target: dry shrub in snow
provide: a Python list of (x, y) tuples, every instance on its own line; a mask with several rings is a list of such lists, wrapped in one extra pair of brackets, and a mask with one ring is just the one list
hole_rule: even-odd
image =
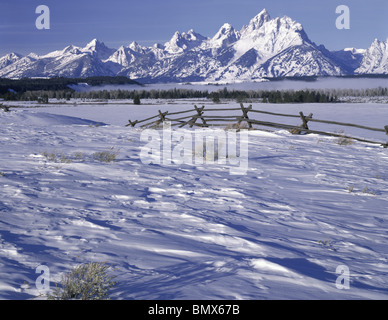
[(112, 281), (113, 277), (109, 276), (107, 272), (110, 266), (104, 263), (93, 263), (82, 264), (76, 267), (68, 273), (64, 274), (61, 279), (61, 287), (57, 287), (52, 294), (47, 295), (49, 300), (105, 300), (110, 299), (108, 295), (111, 288), (115, 286), (117, 283)]

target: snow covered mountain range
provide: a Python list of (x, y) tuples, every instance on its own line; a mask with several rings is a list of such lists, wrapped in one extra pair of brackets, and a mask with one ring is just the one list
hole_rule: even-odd
[(265, 77), (302, 76), (333, 76), (359, 74), (388, 74), (388, 38), (384, 43), (376, 39), (368, 50), (350, 48), (334, 52), (327, 50), (323, 45), (318, 46), (308, 38), (301, 24), (286, 16), (272, 19), (265, 9), (238, 32), (229, 23), (224, 24), (212, 39), (205, 37), (191, 30), (186, 33), (176, 32), (171, 39), (163, 45), (157, 44), (151, 47), (145, 47), (133, 42), (128, 46), (122, 46), (118, 49), (111, 49), (95, 38), (83, 48), (71, 45), (63, 49), (39, 56), (33, 53), (26, 56), (12, 53), (0, 58), (0, 77), (12, 78), (33, 77), (52, 77), (56, 76), (69, 77), (108, 76), (121, 75), (143, 82), (229, 81), (227, 82), (255, 80)]

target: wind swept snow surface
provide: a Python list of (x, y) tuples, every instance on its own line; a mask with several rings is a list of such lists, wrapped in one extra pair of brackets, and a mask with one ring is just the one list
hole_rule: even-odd
[[(378, 146), (359, 143), (344, 146), (336, 143), (336, 139), (312, 135), (292, 135), (286, 131), (267, 132), (254, 130), (249, 133), (249, 166), (246, 175), (230, 175), (228, 166), (218, 164), (178, 165), (143, 164), (139, 153), (145, 143), (140, 140), (140, 129), (124, 127), (132, 113), (143, 113), (143, 118), (154, 115), (147, 106), (133, 107), (104, 106), (88, 107), (23, 108), (8, 113), (0, 111), (0, 299), (32, 299), (42, 294), (35, 286), (37, 266), (44, 265), (49, 268), (52, 288), (61, 275), (80, 263), (107, 262), (115, 266), (113, 272), (118, 283), (111, 295), (111, 299), (388, 299), (388, 150)], [(365, 119), (371, 110), (354, 104), (356, 112), (348, 114), (352, 122)], [(341, 290), (341, 273), (336, 272), (339, 265), (349, 269), (349, 287)], [(116, 150), (116, 158), (111, 162), (99, 161), (95, 153)]]

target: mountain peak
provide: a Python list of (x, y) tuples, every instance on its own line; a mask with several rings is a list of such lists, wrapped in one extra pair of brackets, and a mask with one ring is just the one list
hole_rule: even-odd
[(263, 17), (263, 18), (268, 20), (266, 21), (270, 20), (270, 16), (268, 11), (267, 11), (265, 7), (254, 19), (257, 18)]
[(137, 42), (133, 41), (129, 46), (130, 49), (134, 51), (141, 51), (142, 49), (142, 48)]
[(178, 31), (176, 31), (170, 41), (166, 42), (165, 44), (165, 48), (168, 52), (173, 53), (180, 53), (184, 51), (189, 50), (200, 45), (203, 41), (207, 39), (207, 38), (197, 33), (192, 29), (185, 33), (186, 32), (181, 33)]
[(375, 55), (376, 55), (376, 52), (383, 52), (387, 50), (388, 48), (388, 40), (387, 38), (387, 42), (381, 41), (380, 40), (376, 38), (371, 45), (367, 50), (368, 51)]
[(221, 35), (228, 34), (234, 31), (234, 30), (233, 26), (228, 23), (225, 23), (219, 30), (217, 34), (216, 33), (216, 37), (217, 35)]
[(90, 50), (95, 51), (99, 49), (108, 49), (106, 45), (102, 42), (95, 38), (86, 45), (84, 49), (86, 50)]
[(355, 70), (355, 73), (364, 74), (388, 74), (388, 38), (385, 42), (375, 39), (369, 48), (365, 52), (362, 62), (359, 68)]
[(32, 52), (30, 53), (26, 56), (26, 57), (34, 59), (39, 59), (40, 58), (38, 54)]
[(240, 35), (239, 34), (229, 23), (225, 23), (211, 40), (212, 43), (217, 47), (223, 47), (228, 45), (237, 41)]
[(301, 31), (303, 30), (303, 26), (298, 22), (287, 16), (285, 16), (281, 18), (277, 18), (279, 22), (287, 26), (288, 29), (292, 29), (296, 31)]
[(91, 48), (95, 47), (101, 43), (95, 38), (86, 45), (86, 48)]
[(3, 57), (4, 59), (4, 57), (9, 58), (19, 58), (23, 57), (22, 55), (15, 52), (12, 52)]
[(99, 59), (106, 59), (117, 50), (113, 49), (110, 49), (102, 42), (97, 39), (94, 39), (91, 41), (83, 48), (80, 50), (84, 53), (91, 53), (91, 54)]
[(240, 34), (240, 39), (234, 45), (237, 59), (252, 49), (258, 54), (252, 54), (253, 60), (256, 59), (256, 63), (260, 61), (263, 62), (271, 58), (287, 48), (304, 44), (313, 45), (303, 30), (302, 25), (288, 17), (277, 18), (271, 19), (266, 9), (264, 9), (250, 21), (249, 25), (243, 27)]
[(233, 25), (232, 27), (229, 23), (225, 23), (225, 24), (221, 26), (221, 27), (217, 33), (214, 37), (214, 38), (218, 38), (224, 35), (226, 35), (233, 31), (234, 30)]
[(201, 41), (206, 40), (206, 37), (205, 37), (200, 34), (195, 32), (194, 29), (190, 29), (187, 33), (183, 33), (182, 35), (186, 40), (191, 41)]
[(21, 59), (23, 56), (17, 53), (13, 52), (11, 53), (6, 55), (2, 57), (0, 57), (0, 68), (3, 68)]
[(60, 52), (62, 55), (67, 54), (72, 54), (77, 53), (75, 54), (79, 53), (79, 48), (73, 45), (69, 45), (66, 47), (61, 51)]
[(260, 13), (250, 20), (249, 24), (248, 25), (243, 27), (241, 31), (241, 34), (248, 34), (255, 30), (256, 30), (262, 27), (264, 23), (265, 23), (271, 20), (270, 16), (267, 10), (265, 9), (263, 9)]
[(384, 41), (385, 40), (380, 40), (376, 38), (373, 42), (371, 46), (384, 47), (388, 46), (388, 38)]

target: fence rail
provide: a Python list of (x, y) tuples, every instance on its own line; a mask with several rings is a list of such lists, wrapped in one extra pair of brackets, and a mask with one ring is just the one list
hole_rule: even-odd
[[(211, 108), (205, 109), (205, 106), (197, 107), (195, 104), (193, 109), (175, 112), (162, 112), (159, 110), (159, 114), (142, 120), (128, 121), (129, 122), (126, 126), (134, 127), (139, 124), (141, 128), (150, 127), (156, 127), (166, 121), (171, 122), (171, 126), (177, 126), (181, 127), (188, 126), (191, 128), (194, 126), (199, 127), (204, 127), (225, 126), (225, 123), (236, 122), (236, 129), (241, 128), (241, 123), (246, 123), (250, 130), (259, 129), (253, 125), (289, 130), (292, 134), (306, 134), (311, 133), (342, 138), (380, 145), (388, 149), (388, 143), (373, 141), (367, 139), (349, 136), (339, 133), (314, 130), (309, 128), (309, 122), (328, 124), (349, 127), (378, 132), (382, 132), (388, 134), (388, 124), (383, 128), (375, 128), (357, 124), (335, 121), (314, 119), (312, 112), (306, 117), (302, 111), (297, 115), (285, 114), (252, 109), (252, 106), (246, 107), (241, 103), (239, 108)], [(248, 112), (268, 115), (280, 117), (298, 118), (302, 121), (301, 125), (292, 125), (281, 123), (251, 119), (248, 116)], [(241, 115), (205, 115), (205, 111), (207, 112), (242, 111)], [(176, 117), (173, 116), (191, 113), (193, 114)], [(199, 120), (202, 122), (197, 122)]]

